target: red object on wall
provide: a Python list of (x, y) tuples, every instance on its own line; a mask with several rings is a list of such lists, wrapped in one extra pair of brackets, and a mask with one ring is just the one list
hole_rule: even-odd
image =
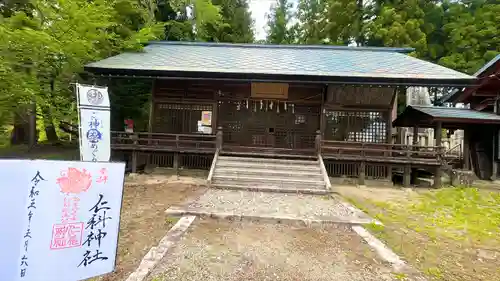
[(126, 127), (130, 129), (134, 129), (133, 128), (134, 123), (132, 119), (126, 119), (125, 122)]

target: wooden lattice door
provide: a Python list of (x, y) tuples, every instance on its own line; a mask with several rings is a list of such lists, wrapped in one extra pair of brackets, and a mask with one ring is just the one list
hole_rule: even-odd
[(320, 117), (320, 105), (299, 105), (278, 101), (258, 100), (230, 101), (219, 101), (219, 125), (223, 126), (224, 138), (224, 143), (234, 145), (256, 147), (264, 147), (287, 148), (291, 149), (298, 148), (314, 148), (315, 131), (319, 129)]

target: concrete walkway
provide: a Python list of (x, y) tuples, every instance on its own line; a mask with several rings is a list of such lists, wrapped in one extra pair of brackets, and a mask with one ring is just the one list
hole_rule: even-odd
[(210, 219), (197, 219), (183, 238), (159, 263), (145, 280), (152, 281), (217, 281), (221, 280), (234, 281), (263, 281), (267, 280), (294, 281), (331, 281), (335, 280), (356, 281), (397, 281), (401, 280), (412, 281), (421, 280), (410, 274), (395, 273), (394, 268), (388, 263), (356, 233), (346, 224), (331, 225), (320, 227), (292, 227), (288, 225), (264, 223), (217, 221)]
[(206, 193), (193, 202), (188, 203), (182, 206), (173, 206), (166, 211), (167, 215), (175, 216), (192, 215), (237, 221), (263, 221), (267, 222), (305, 225), (309, 226), (313, 225), (334, 224), (340, 223), (351, 224), (359, 224), (378, 223), (360, 211), (343, 202), (337, 197), (325, 195), (324, 196), (300, 194), (240, 191), (209, 189)]

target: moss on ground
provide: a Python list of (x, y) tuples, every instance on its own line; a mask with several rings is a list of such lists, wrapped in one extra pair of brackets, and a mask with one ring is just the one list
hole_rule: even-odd
[[(401, 199), (382, 201), (376, 197), (356, 196), (356, 192), (350, 192), (347, 196), (348, 200), (359, 208), (381, 221), (385, 226), (373, 224), (366, 226), (371, 232), (385, 242), (396, 252), (427, 275), (433, 280), (462, 280), (466, 281), (487, 280), (500, 280), (500, 193), (495, 191), (486, 191), (475, 188), (445, 188), (438, 190), (428, 190), (416, 193), (411, 196), (401, 196)], [(405, 192), (399, 190), (393, 192)]]

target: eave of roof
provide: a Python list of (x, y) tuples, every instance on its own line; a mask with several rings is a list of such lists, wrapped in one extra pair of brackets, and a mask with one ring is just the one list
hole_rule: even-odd
[(462, 102), (467, 94), (469, 93), (471, 94), (478, 89), (483, 85), (487, 83), (493, 79), (500, 79), (499, 77), (494, 78), (492, 77), (487, 77), (490, 73), (494, 71), (497, 66), (500, 70), (500, 54), (494, 58), (487, 63), (476, 72), (474, 76), (478, 78), (485, 78), (480, 83), (470, 86), (462, 90), (456, 90), (447, 95), (440, 98), (436, 103), (436, 105), (441, 105), (445, 103), (458, 102)]
[(84, 69), (97, 75), (120, 76), (135, 76), (167, 79), (171, 78), (196, 79), (248, 80), (325, 83), (372, 84), (435, 86), (466, 86), (474, 83), (474, 77), (402, 54), (413, 49), (399, 48), (350, 47), (343, 46), (273, 45), (179, 42), (151, 42), (141, 53), (125, 53), (87, 65)]
[(482, 112), (464, 108), (447, 107), (427, 106), (421, 106), (411, 105), (406, 107), (404, 111), (393, 121), (393, 125), (399, 127), (407, 127), (416, 126), (424, 128), (425, 127), (432, 127), (438, 122), (442, 122), (443, 128), (448, 128), (452, 127), (455, 128), (461, 125), (482, 125), (486, 124), (491, 125), (500, 125), (500, 116), (493, 113)]
[(500, 62), (500, 54), (498, 55), (487, 63), (482, 67), (475, 73), (474, 74), (475, 77), (480, 77), (484, 74), (489, 72), (494, 66), (495, 64)]

